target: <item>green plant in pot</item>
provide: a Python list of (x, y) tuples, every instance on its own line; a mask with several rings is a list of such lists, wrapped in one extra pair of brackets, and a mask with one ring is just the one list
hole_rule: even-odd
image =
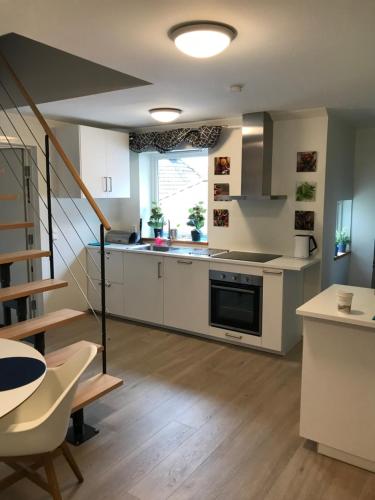
[(336, 231), (336, 240), (337, 252), (340, 253), (344, 253), (346, 250), (347, 245), (350, 243), (350, 238), (348, 234), (345, 229), (344, 229), (340, 231)]
[(201, 237), (201, 229), (204, 225), (205, 221), (205, 215), (206, 210), (203, 205), (203, 202), (200, 202), (193, 207), (189, 209), (189, 213), (187, 225), (195, 228), (191, 231), (192, 241), (200, 241)]
[(154, 232), (155, 238), (163, 236), (163, 227), (165, 223), (164, 215), (161, 209), (157, 204), (156, 202), (152, 202), (152, 205), (150, 217), (148, 224), (150, 227), (154, 229)]

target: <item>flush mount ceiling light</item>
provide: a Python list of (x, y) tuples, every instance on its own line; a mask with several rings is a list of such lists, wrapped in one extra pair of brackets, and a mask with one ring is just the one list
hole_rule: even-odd
[(208, 21), (197, 21), (188, 23), (181, 24), (174, 27), (169, 31), (169, 36), (174, 42), (177, 48), (184, 53), (190, 56), (198, 58), (206, 58), (214, 56), (218, 54), (227, 48), (232, 40), (237, 36), (237, 31), (232, 27), (223, 23), (219, 23)]
[(171, 122), (177, 119), (180, 114), (182, 113), (182, 109), (172, 108), (153, 108), (155, 109), (150, 109), (149, 112), (154, 119), (160, 122), (166, 123)]

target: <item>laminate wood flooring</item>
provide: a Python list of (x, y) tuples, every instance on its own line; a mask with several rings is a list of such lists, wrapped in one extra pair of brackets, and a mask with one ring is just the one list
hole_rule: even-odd
[[(95, 438), (72, 450), (85, 478), (84, 484), (78, 485), (63, 460), (56, 459), (57, 473), (64, 499), (75, 500), (214, 500), (375, 500), (375, 474), (345, 464), (317, 454), (313, 444), (299, 438), (299, 409), (301, 366), (301, 346), (297, 346), (286, 358), (119, 320), (109, 320), (108, 364), (110, 374), (124, 378), (125, 385), (85, 410), (86, 422), (99, 428), (100, 432)], [(101, 342), (96, 319), (90, 317), (47, 334), (47, 351), (84, 339)], [(0, 494), (2, 500), (47, 500), (48, 495), (25, 479)], [(86, 378), (101, 368), (99, 357), (86, 375)], [(0, 478), (8, 472), (7, 467), (0, 465)]]

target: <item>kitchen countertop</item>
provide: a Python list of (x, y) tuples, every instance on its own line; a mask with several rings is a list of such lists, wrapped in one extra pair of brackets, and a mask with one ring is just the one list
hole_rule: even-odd
[[(223, 264), (228, 264), (255, 267), (281, 269), (295, 271), (301, 271), (319, 263), (320, 259), (316, 258), (302, 259), (285, 256), (279, 257), (268, 262), (264, 263), (248, 261), (243, 261), (228, 259), (222, 259), (206, 255), (192, 255), (189, 253), (193, 247), (186, 247), (186, 254), (182, 253), (164, 252), (148, 250), (143, 249), (148, 245), (135, 246), (118, 244), (105, 245), (105, 249), (108, 250), (155, 255), (171, 258), (175, 258), (188, 257), (189, 259), (202, 260)], [(98, 248), (98, 247), (87, 245), (87, 248)]]
[[(342, 285), (335, 284), (320, 293), (297, 309), (297, 314), (304, 317), (320, 319), (341, 323), (355, 325), (375, 329), (375, 320), (371, 319), (375, 316), (375, 290), (373, 289)], [(339, 312), (337, 308), (337, 303), (336, 294), (339, 289), (344, 291), (353, 293), (352, 310), (350, 314)]]

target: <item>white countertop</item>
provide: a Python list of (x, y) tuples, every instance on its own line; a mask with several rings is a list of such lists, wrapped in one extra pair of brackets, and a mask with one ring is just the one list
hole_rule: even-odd
[[(333, 285), (328, 288), (301, 306), (297, 310), (297, 314), (305, 317), (321, 319), (347, 324), (357, 325), (369, 328), (375, 329), (375, 320), (371, 319), (375, 316), (375, 289), (341, 285)], [(338, 290), (342, 290), (353, 293), (352, 309), (350, 314), (338, 311), (337, 306), (337, 299), (336, 295)]]
[[(227, 259), (222, 259), (205, 255), (192, 255), (188, 254), (163, 252), (156, 251), (142, 250), (142, 246), (136, 246), (116, 244), (105, 245), (105, 250), (110, 250), (126, 252), (135, 252), (147, 255), (156, 255), (164, 257), (177, 258), (187, 258), (197, 260), (203, 260), (213, 262), (235, 265), (266, 268), (270, 268), (295, 271), (301, 271), (320, 262), (320, 259), (314, 258), (302, 259), (285, 256), (277, 258), (265, 263)], [(99, 248), (95, 246), (87, 245), (87, 248)], [(193, 247), (187, 247), (187, 253), (191, 248)]]

